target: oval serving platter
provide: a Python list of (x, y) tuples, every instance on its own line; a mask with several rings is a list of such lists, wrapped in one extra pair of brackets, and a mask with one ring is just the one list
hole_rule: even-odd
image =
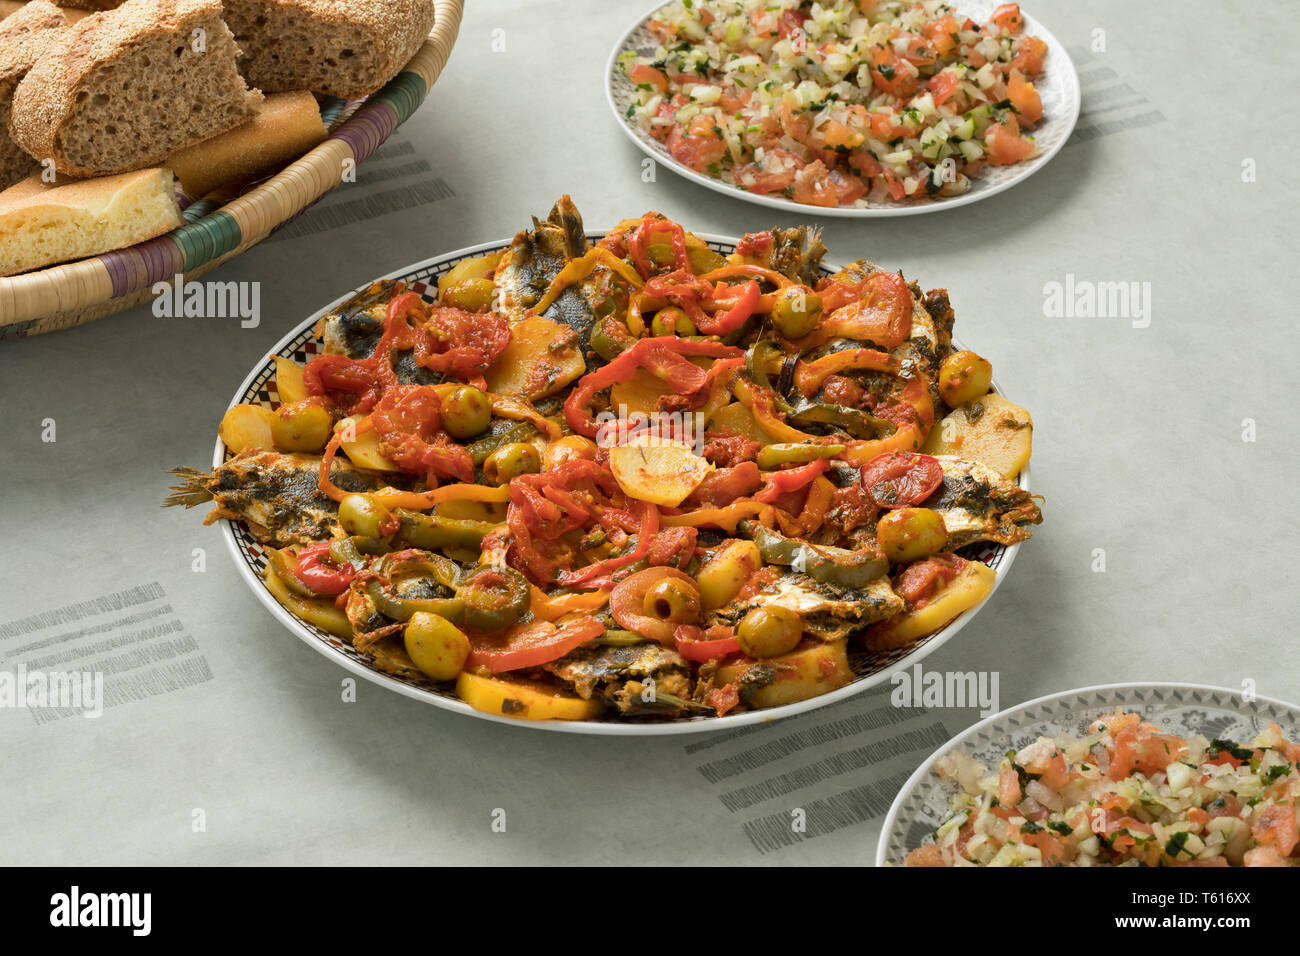
[(1255, 738), (1271, 720), (1277, 722), (1292, 740), (1300, 735), (1300, 707), (1261, 696), (1247, 703), (1240, 690), (1185, 683), (1118, 683), (1084, 688), (1049, 695), (1012, 707), (977, 723), (941, 747), (919, 767), (902, 788), (886, 816), (877, 849), (876, 866), (900, 865), (910, 851), (926, 843), (945, 817), (957, 785), (939, 775), (936, 764), (945, 755), (957, 749), (993, 768), (1010, 749), (1018, 750), (1033, 743), (1040, 736), (1052, 737), (1064, 733), (1082, 737), (1096, 717), (1120, 707), (1137, 713), (1162, 729), (1184, 737), (1196, 734), (1242, 741)]
[[(717, 731), (770, 721), (822, 707), (864, 691), (883, 682), (899, 667), (919, 660), (955, 636), (983, 607), (983, 602), (937, 632), (907, 647), (889, 652), (850, 651), (849, 658), (856, 680), (830, 693), (788, 705), (721, 717), (700, 717), (650, 722), (619, 720), (579, 721), (527, 721), (477, 711), (456, 696), (451, 686), (401, 678), (377, 670), (345, 640), (305, 623), (283, 608), (262, 582), (266, 558), (262, 549), (243, 523), (222, 519), (221, 532), (245, 584), (284, 627), (307, 644), (351, 672), (398, 693), (453, 712), (517, 726), (572, 733), (643, 736)], [(306, 319), (284, 337), (242, 383), (229, 404), (249, 403), (278, 408), (274, 356), (279, 355), (303, 364), (318, 354), (313, 332), (319, 319), (357, 294), (353, 290)], [(438, 279), (463, 259), (506, 249), (510, 240), (485, 243), (421, 261), (381, 277), (400, 281), (431, 302), (436, 296)], [(994, 592), (1006, 576), (1020, 547), (979, 542), (961, 550), (963, 556), (980, 561), (997, 571)], [(716, 251), (725, 255), (734, 251), (737, 239), (696, 233)], [(231, 456), (219, 437), (215, 444), (213, 468)], [(1020, 486), (1029, 491), (1030, 471), (1028, 465), (1018, 478)], [(587, 232), (591, 242), (603, 238), (603, 232)], [(837, 270), (838, 266), (822, 265), (825, 275)]]
[[(741, 201), (816, 217), (883, 218), (924, 214), (962, 206), (993, 196), (1023, 181), (1049, 162), (1068, 140), (1078, 120), (1081, 107), (1081, 92), (1077, 72), (1064, 46), (1038, 21), (1024, 11), (1025, 31), (1042, 39), (1049, 46), (1045, 72), (1034, 81), (1043, 103), (1045, 121), (1032, 132), (1041, 152), (1035, 157), (1012, 166), (985, 167), (966, 193), (958, 196), (873, 203), (864, 208), (811, 206), (789, 199), (756, 194), (712, 176), (702, 174), (673, 159), (666, 146), (632, 123), (626, 114), (637, 90), (618, 66), (618, 57), (629, 50), (648, 54), (659, 45), (645, 24), (666, 4), (660, 3), (631, 26), (614, 46), (606, 66), (606, 98), (620, 128), (633, 143), (657, 163), (698, 184)], [(988, 19), (998, 4), (997, 0), (957, 0), (952, 4), (960, 14), (982, 21)]]

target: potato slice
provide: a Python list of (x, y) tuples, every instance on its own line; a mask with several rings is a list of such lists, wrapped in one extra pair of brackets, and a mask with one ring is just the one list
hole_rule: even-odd
[(529, 720), (589, 720), (599, 717), (604, 706), (598, 699), (586, 700), (552, 685), (517, 678), (485, 677), (464, 670), (457, 679), (456, 690), (458, 696), (472, 707), (483, 712)]
[(533, 400), (553, 394), (583, 375), (587, 369), (581, 351), (577, 348), (575, 334), (570, 327), (543, 317), (534, 317), (522, 321), (512, 327), (510, 342), (485, 375), (489, 391), (499, 395)]
[(276, 376), (276, 385), (281, 403), (292, 403), (302, 401), (310, 397), (305, 385), (303, 377), (304, 368), (291, 360), (281, 356), (275, 356)]
[(965, 568), (922, 607), (870, 627), (865, 634), (867, 648), (874, 651), (884, 651), (903, 647), (940, 629), (981, 602), (992, 590), (996, 580), (996, 571), (979, 562), (970, 560)]
[[(659, 413), (659, 399), (664, 396), (676, 394), (675, 390), (666, 382), (644, 368), (639, 368), (632, 377), (611, 387), (610, 398), (612, 408), (622, 417), (635, 414), (649, 416)], [(732, 400), (729, 391), (719, 387), (699, 411), (706, 423), (716, 409)], [(713, 359), (701, 356), (690, 359), (697, 366), (706, 369), (712, 364)]]
[(767, 434), (757, 423), (748, 407), (738, 401), (724, 406), (713, 413), (708, 421), (709, 427), (721, 429), (743, 436), (764, 445), (773, 443), (777, 440)]
[(621, 488), (629, 496), (661, 506), (676, 507), (696, 489), (714, 466), (696, 453), (692, 447), (682, 442), (643, 433), (632, 437), (627, 443), (610, 450), (610, 467)]
[(757, 708), (770, 708), (819, 696), (848, 684), (854, 678), (846, 654), (846, 639), (823, 643), (806, 640), (797, 648), (788, 654), (762, 661), (742, 660), (720, 666), (714, 679), (716, 687), (738, 682), (749, 669), (763, 667), (772, 669), (772, 681), (756, 691), (750, 703)]
[(730, 539), (721, 543), (708, 558), (696, 575), (701, 597), (701, 606), (706, 610), (712, 610), (722, 607), (731, 602), (751, 575), (762, 567), (762, 559), (757, 546), (753, 541), (745, 539)]
[[(377, 433), (372, 429), (356, 435), (350, 440), (344, 438), (341, 443), (341, 448), (355, 466), (365, 469), (388, 472), (401, 472), (400, 468), (383, 454), (380, 448), (380, 439)], [(344, 435), (348, 434), (347, 429), (356, 424), (356, 419), (347, 418), (340, 421), (335, 427), (335, 431), (344, 430)]]
[(922, 451), (930, 455), (948, 455), (980, 462), (1007, 478), (1014, 478), (1027, 464), (1031, 455), (1033, 424), (1029, 412), (996, 393), (990, 393), (955, 410), (934, 426)]
[(273, 434), (274, 414), (270, 409), (260, 405), (240, 404), (232, 407), (225, 412), (219, 427), (219, 435), (228, 448), (235, 454), (240, 454), (250, 449), (274, 450), (275, 446)]

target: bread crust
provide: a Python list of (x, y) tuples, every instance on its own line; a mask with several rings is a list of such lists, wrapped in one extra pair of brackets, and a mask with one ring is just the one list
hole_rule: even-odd
[[(27, 73), (15, 91), (9, 125), (12, 138), (33, 157), (53, 159), (59, 172), (80, 177), (121, 172), (123, 168), (93, 168), (68, 161), (61, 140), (64, 124), (75, 115), (78, 95), (97, 70), (129, 55), (138, 43), (172, 34), (188, 41), (192, 30), (200, 27), (226, 29), (220, 18), (222, 6), (219, 0), (128, 0), (119, 8), (87, 17), (63, 31)], [(261, 92), (249, 91), (242, 111), (233, 122), (193, 137), (190, 143), (199, 141), (251, 119), (261, 101)], [(145, 144), (127, 169), (155, 166), (178, 147), (174, 144), (152, 148)]]
[[(239, 65), (250, 83), (272, 93), (306, 88), (319, 94), (355, 99), (372, 94), (394, 77), (414, 57), (433, 26), (435, 15), (434, 0), (369, 0), (361, 4), (348, 0), (225, 0), (225, 17), (244, 53)], [(319, 29), (321, 41), (332, 35), (353, 37), (357, 48), (381, 53), (381, 65), (361, 76), (342, 62), (329, 67), (321, 77), (314, 77), (322, 50), (312, 53), (296, 48), (282, 36), (261, 37), (257, 25), (259, 18), (276, 18), (294, 14), (309, 18)], [(297, 77), (298, 81), (276, 82), (274, 72), (268, 68), (272, 51), (280, 58), (276, 68)], [(298, 59), (297, 68), (280, 65), (293, 56)]]

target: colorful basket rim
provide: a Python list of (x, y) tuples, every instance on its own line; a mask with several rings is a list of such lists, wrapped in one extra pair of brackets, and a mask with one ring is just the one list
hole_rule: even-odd
[(457, 37), (463, 10), (463, 0), (435, 0), (436, 25), (417, 54), (391, 82), (360, 105), (352, 115), (315, 148), (272, 177), (237, 198), (164, 235), (121, 250), (0, 280), (0, 338), (24, 337), (78, 325), (141, 304), (157, 281), (171, 281), (177, 274), (198, 275), (249, 249), (343, 182), (347, 160), (363, 163), (419, 108), (445, 66)]

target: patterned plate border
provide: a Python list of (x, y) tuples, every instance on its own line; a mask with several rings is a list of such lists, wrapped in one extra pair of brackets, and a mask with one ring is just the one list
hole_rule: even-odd
[[(1046, 120), (1033, 134), (1042, 152), (1025, 163), (982, 170), (967, 193), (955, 197), (879, 203), (861, 209), (845, 207), (828, 208), (803, 205), (788, 199), (759, 195), (695, 171), (675, 160), (661, 143), (634, 125), (626, 115), (636, 89), (617, 66), (618, 56), (629, 50), (649, 51), (658, 45), (645, 24), (664, 5), (663, 1), (634, 23), (615, 45), (606, 66), (606, 98), (620, 128), (632, 142), (655, 161), (699, 185), (743, 201), (817, 217), (882, 218), (924, 214), (962, 206), (995, 195), (1023, 181), (1050, 161), (1068, 140), (1078, 120), (1081, 107), (1081, 91), (1077, 72), (1064, 46), (1033, 17), (1025, 13), (1025, 31), (1042, 39), (1048, 46), (1047, 70), (1034, 84), (1042, 97)], [(951, 4), (963, 14), (982, 21), (988, 19), (1000, 0), (956, 0)]]
[(1252, 739), (1274, 720), (1293, 739), (1300, 735), (1300, 708), (1264, 696), (1247, 703), (1239, 690), (1183, 683), (1124, 683), (1095, 686), (1048, 695), (1011, 708), (979, 722), (952, 739), (923, 763), (901, 789), (885, 819), (877, 849), (876, 866), (901, 863), (909, 851), (923, 844), (941, 823), (957, 785), (941, 777), (936, 768), (939, 758), (958, 749), (993, 768), (1008, 750), (1025, 748), (1040, 736), (1054, 736), (1063, 732), (1082, 737), (1093, 720), (1118, 706), (1139, 713), (1145, 719), (1182, 736), (1197, 734), (1241, 741)]
[[(243, 523), (223, 520), (219, 526), (245, 583), (282, 624), (310, 646), (351, 671), (399, 693), (459, 713), (512, 725), (567, 732), (622, 735), (656, 735), (713, 731), (776, 720), (841, 700), (884, 682), (902, 665), (915, 663), (953, 637), (984, 607), (982, 603), (939, 631), (906, 648), (880, 653), (857, 650), (848, 655), (857, 679), (844, 687), (813, 699), (771, 709), (721, 717), (699, 717), (656, 723), (604, 721), (524, 721), (474, 711), (447, 687), (390, 675), (376, 670), (344, 640), (301, 621), (286, 611), (266, 588), (261, 577), (266, 561), (265, 554)], [(355, 291), (345, 294), (300, 324), (276, 345), (266, 359), (249, 374), (229, 404), (258, 403), (274, 409), (279, 405), (274, 359), (278, 355), (302, 363), (318, 354), (312, 333), (319, 319), (351, 298)], [(436, 296), (437, 280), (462, 259), (506, 249), (509, 240), (486, 243), (418, 262), (381, 278), (401, 280), (430, 302)], [(1006, 576), (1020, 547), (978, 543), (960, 551), (966, 557), (981, 561), (996, 571), (995, 591)], [(713, 250), (725, 254), (734, 251), (737, 239), (697, 233)], [(220, 438), (215, 443), (213, 467), (217, 467), (229, 456)], [(1020, 486), (1029, 491), (1030, 469), (1026, 467), (1019, 480)], [(587, 232), (593, 242), (603, 237), (603, 232)], [(823, 274), (830, 274), (836, 267), (823, 265)]]

